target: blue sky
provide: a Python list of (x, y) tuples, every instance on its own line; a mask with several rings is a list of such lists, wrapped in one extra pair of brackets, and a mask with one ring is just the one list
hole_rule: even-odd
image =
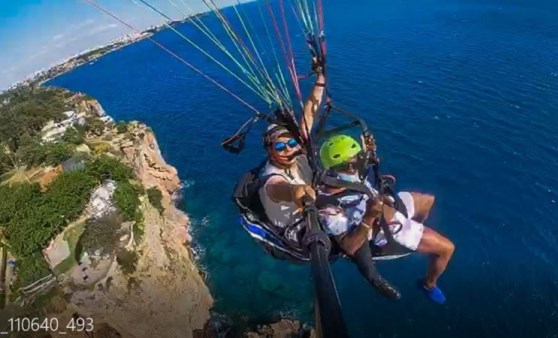
[[(83, 0), (0, 0), (0, 90), (26, 77), (36, 71), (52, 65), (65, 58), (92, 47), (104, 44), (118, 37), (133, 32)], [(164, 19), (135, 0), (94, 0), (98, 3), (137, 27), (142, 28), (161, 23)], [(202, 0), (149, 0), (148, 2), (174, 19), (179, 19), (184, 16), (171, 3), (181, 8), (186, 13), (195, 13), (207, 10)], [(221, 0), (215, 2), (223, 6), (233, 4), (236, 0)]]

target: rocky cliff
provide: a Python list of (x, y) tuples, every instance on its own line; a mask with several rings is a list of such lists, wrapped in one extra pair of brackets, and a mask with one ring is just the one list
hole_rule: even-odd
[(124, 135), (116, 136), (104, 144), (110, 144), (109, 152), (114, 154), (132, 167), (139, 181), (145, 189), (156, 187), (163, 193), (162, 204), (164, 209), (162, 214), (144, 198), (141, 208), (144, 220), (144, 232), (142, 240), (128, 246), (137, 253), (138, 259), (135, 272), (126, 275), (114, 259), (103, 278), (88, 287), (67, 286), (65, 292), (69, 297), (69, 304), (65, 312), (65, 316), (76, 313), (83, 317), (90, 317), (94, 319), (95, 326), (104, 332), (109, 328), (124, 337), (192, 337), (194, 330), (201, 329), (209, 318), (213, 300), (187, 247), (191, 239), (188, 233), (188, 217), (174, 206), (171, 195), (180, 188), (180, 181), (175, 168), (167, 164), (162, 157), (153, 132), (143, 124), (133, 123), (128, 125), (128, 132)]
[[(95, 261), (82, 262), (67, 271), (56, 274), (62, 293), (51, 300), (49, 316), (58, 318), (60, 323), (66, 323), (77, 316), (93, 320), (95, 337), (196, 337), (267, 337), (272, 338), (295, 337), (315, 337), (312, 329), (295, 321), (282, 320), (275, 324), (259, 326), (252, 332), (240, 333), (234, 322), (227, 325), (211, 325), (219, 320), (210, 316), (213, 299), (197, 267), (189, 246), (192, 239), (188, 232), (189, 221), (187, 215), (174, 206), (173, 196), (180, 188), (180, 181), (176, 169), (165, 162), (160, 152), (155, 135), (149, 127), (140, 123), (128, 123), (122, 132), (116, 127), (96, 100), (79, 100), (75, 105), (76, 110), (101, 121), (108, 126), (104, 130), (88, 136), (81, 152), (88, 155), (101, 153), (116, 157), (133, 169), (138, 184), (145, 190), (156, 187), (162, 194), (161, 207), (154, 207), (142, 192), (140, 211), (143, 217), (143, 230), (140, 238), (133, 230), (133, 222), (124, 222), (121, 227), (127, 233), (120, 238), (119, 246), (134, 254), (137, 259), (134, 271), (124, 271), (122, 265), (118, 263), (116, 251)], [(84, 220), (114, 209), (110, 200), (115, 188), (115, 181), (107, 180), (92, 193), (89, 205), (80, 219), (67, 227), (45, 251), (45, 255), (52, 268), (67, 258), (68, 252), (67, 234)], [(64, 170), (57, 167), (44, 173), (37, 181), (45, 187)], [(72, 335), (69, 331), (67, 336), (82, 337), (83, 333)], [(65, 255), (56, 257), (62, 251)]]

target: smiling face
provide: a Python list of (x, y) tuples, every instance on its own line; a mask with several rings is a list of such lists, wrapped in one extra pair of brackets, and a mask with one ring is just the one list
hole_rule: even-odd
[(268, 153), (270, 158), (275, 162), (280, 165), (285, 166), (289, 166), (295, 163), (296, 159), (296, 155), (300, 150), (300, 146), (296, 139), (292, 135), (288, 133), (283, 133), (271, 141), (267, 148)]

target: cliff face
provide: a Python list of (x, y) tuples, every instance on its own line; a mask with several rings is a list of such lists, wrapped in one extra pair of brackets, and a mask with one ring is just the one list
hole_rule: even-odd
[(98, 325), (105, 324), (115, 329), (124, 337), (193, 337), (192, 331), (203, 327), (210, 316), (209, 310), (214, 302), (186, 245), (191, 240), (187, 232), (188, 220), (187, 216), (173, 205), (171, 194), (180, 188), (176, 169), (165, 162), (160, 153), (154, 134), (144, 124), (132, 124), (126, 136), (117, 138), (110, 144), (113, 150), (121, 154), (124, 162), (131, 165), (144, 188), (157, 187), (162, 191), (164, 212), (162, 214), (146, 201), (142, 201), (142, 210), (144, 217), (144, 233), (142, 241), (132, 248), (138, 253), (136, 271), (128, 275), (124, 274), (117, 263), (113, 262), (106, 277), (95, 284), (94, 290), (72, 290), (69, 310), (78, 313), (83, 317), (92, 317)]

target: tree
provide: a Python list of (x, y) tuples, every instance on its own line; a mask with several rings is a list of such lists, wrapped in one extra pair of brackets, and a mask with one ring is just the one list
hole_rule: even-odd
[(25, 129), (25, 116), (22, 114), (18, 114), (17, 110), (11, 109), (5, 109), (0, 115), (0, 142), (6, 145), (11, 152), (14, 153), (17, 151), (20, 145), (20, 140), (22, 134), (23, 136)]
[(14, 169), (14, 163), (12, 159), (8, 153), (3, 149), (1, 145), (0, 146), (0, 175), (10, 171), (10, 170)]
[(163, 206), (162, 205), (162, 194), (160, 190), (156, 187), (152, 187), (148, 189), (147, 190), (147, 194), (149, 202), (158, 210), (160, 214), (162, 214), (164, 210)]
[(73, 153), (73, 147), (65, 142), (61, 142), (57, 143), (50, 143), (45, 146), (45, 155), (46, 153), (45, 162), (51, 165), (56, 165), (61, 163), (72, 157)]
[(67, 129), (62, 138), (62, 141), (68, 144), (79, 145), (83, 143), (84, 141), (85, 128), (80, 126), (76, 126)]
[(47, 157), (46, 150), (44, 146), (40, 142), (39, 137), (33, 137), (26, 135), (21, 138), (21, 145), (18, 150), (17, 154), (17, 158), (19, 162), (28, 166), (35, 166), (44, 163)]
[(108, 179), (112, 179), (119, 182), (124, 182), (128, 181), (134, 177), (133, 172), (131, 168), (127, 166), (119, 160), (113, 157), (106, 155), (101, 155), (93, 161), (88, 164), (87, 169), (91, 175), (97, 178), (101, 181)]
[(122, 234), (122, 218), (116, 213), (112, 213), (103, 216), (96, 220), (90, 220), (85, 224), (85, 229), (78, 242), (78, 256), (85, 252), (92, 254), (108, 255), (113, 253), (116, 248), (119, 239)]
[(129, 221), (133, 220), (138, 209), (140, 204), (139, 195), (140, 189), (133, 185), (128, 182), (119, 182), (113, 196), (115, 203), (119, 210), (122, 214), (124, 220)]
[(21, 183), (10, 186), (0, 184), (0, 224), (6, 226), (7, 240), (9, 245), (18, 258), (26, 257), (44, 248), (50, 239), (62, 230), (64, 226), (77, 218), (83, 211), (89, 199), (91, 192), (98, 182), (95, 178), (87, 174), (86, 170), (80, 170), (69, 173), (64, 173), (58, 176), (49, 186), (47, 191), (42, 193), (38, 184)]

